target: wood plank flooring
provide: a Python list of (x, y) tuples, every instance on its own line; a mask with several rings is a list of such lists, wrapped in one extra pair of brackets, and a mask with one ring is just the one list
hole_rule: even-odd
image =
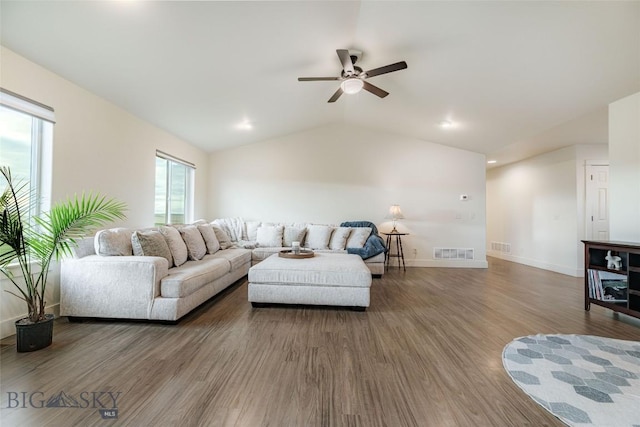
[[(501, 351), (515, 337), (540, 333), (588, 334), (640, 341), (640, 321), (594, 305), (588, 313), (583, 310), (582, 280), (496, 259), (489, 259), (489, 269), (409, 268), (406, 273), (393, 268), (381, 279), (374, 279), (371, 292), (371, 306), (365, 313), (332, 308), (272, 307), (253, 309), (247, 301), (246, 279), (195, 311), (177, 325), (94, 321), (79, 324), (57, 319), (51, 348), (33, 353), (16, 353), (13, 337), (1, 341), (1, 426), (399, 426), (559, 426), (564, 425), (525, 395), (509, 378), (501, 364)], [(61, 391), (77, 400), (83, 408), (33, 408)], [(101, 405), (109, 406), (110, 396), (98, 392), (110, 392), (117, 396), (118, 419), (104, 421), (98, 411)]]

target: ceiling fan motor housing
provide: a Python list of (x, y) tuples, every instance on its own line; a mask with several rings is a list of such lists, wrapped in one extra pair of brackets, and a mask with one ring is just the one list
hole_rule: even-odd
[(363, 69), (361, 67), (353, 65), (355, 66), (353, 67), (355, 71), (353, 74), (347, 73), (343, 70), (341, 74), (342, 78), (354, 77), (358, 77), (359, 76), (363, 73)]

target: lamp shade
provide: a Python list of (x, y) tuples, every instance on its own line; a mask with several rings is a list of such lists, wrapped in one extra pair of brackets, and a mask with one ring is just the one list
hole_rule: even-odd
[(389, 209), (389, 212), (386, 218), (395, 220), (400, 219), (404, 219), (404, 216), (399, 205), (391, 205)]
[(364, 84), (362, 80), (354, 77), (355, 78), (349, 78), (343, 81), (340, 85), (341, 89), (348, 94), (353, 94), (357, 93), (362, 89)]

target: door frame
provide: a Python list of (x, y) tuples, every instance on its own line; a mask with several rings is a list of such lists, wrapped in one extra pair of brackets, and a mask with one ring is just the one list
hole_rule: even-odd
[(584, 180), (583, 217), (584, 224), (583, 231), (583, 238), (588, 239), (593, 239), (593, 236), (590, 235), (592, 230), (592, 226), (590, 217), (591, 213), (587, 208), (589, 207), (587, 203), (590, 199), (589, 198), (588, 190), (589, 176), (589, 168), (592, 166), (604, 166), (609, 167), (609, 162), (605, 161), (587, 160), (584, 165)]

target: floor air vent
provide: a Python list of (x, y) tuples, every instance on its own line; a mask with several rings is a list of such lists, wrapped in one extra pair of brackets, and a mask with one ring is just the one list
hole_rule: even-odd
[(506, 253), (511, 253), (511, 247), (510, 243), (495, 242), (491, 242), (491, 250), (494, 251)]
[(434, 259), (455, 260), (474, 260), (474, 249), (452, 248), (434, 248)]

